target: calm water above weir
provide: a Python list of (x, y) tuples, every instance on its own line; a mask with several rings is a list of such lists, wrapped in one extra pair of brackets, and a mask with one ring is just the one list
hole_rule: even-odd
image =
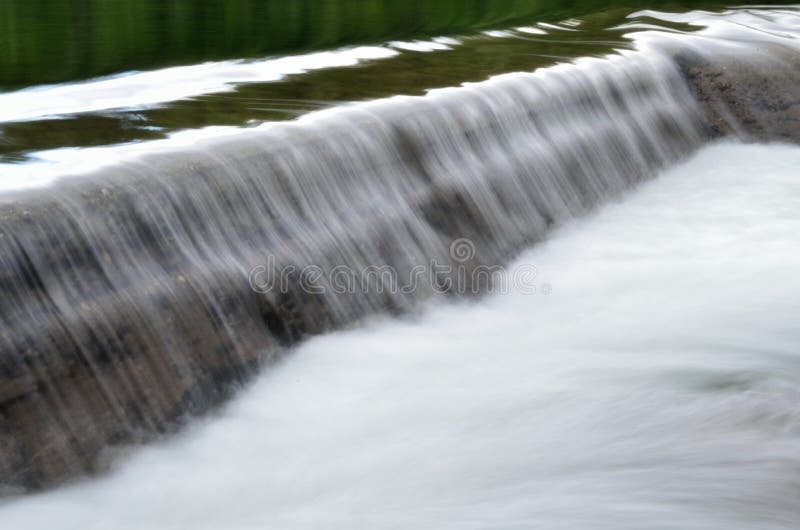
[[(0, 154), (0, 180), (8, 164), (81, 155), (63, 149), (162, 139), (183, 130), (215, 126), (251, 127), (265, 122), (292, 119), (307, 112), (341, 104), (401, 94), (421, 94), (429, 89), (478, 81), (506, 72), (526, 71), (579, 57), (598, 56), (634, 47), (629, 33), (655, 26), (674, 31), (696, 32), (698, 27), (651, 16), (638, 9), (680, 9), (668, 2), (580, 2), (552, 5), (538, 1), (473, 0), (418, 2), (371, 0), (265, 1), (239, 0), (223, 4), (138, 1), (131, 2), (49, 3), (46, 18), (38, 2), (11, 0), (0, 5), (0, 90)], [(723, 9), (719, 3), (691, 2), (681, 4), (715, 10)], [(84, 78), (114, 74), (91, 82)]]
[(467, 34), (529, 20), (551, 22), (612, 9), (718, 7), (726, 4), (692, 0), (681, 2), (657, 0), (574, 0), (566, 2), (534, 0), (216, 0), (201, 2), (182, 0), (130, 0), (111, 2), (92, 0), (4, 0), (0, 6), (0, 89), (72, 81), (132, 70), (143, 70), (221, 60), (251, 58), (407, 38), (428, 38), (440, 35)]

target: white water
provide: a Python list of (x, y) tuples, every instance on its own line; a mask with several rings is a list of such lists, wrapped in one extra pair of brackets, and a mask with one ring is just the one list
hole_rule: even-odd
[(3, 529), (144, 529), (387, 528), (754, 529), (797, 528), (800, 523), (800, 327), (800, 248), (800, 147), (717, 145), (590, 217), (561, 228), (547, 243), (524, 254), (516, 264), (534, 264), (554, 291), (549, 295), (501, 294), (470, 305), (439, 306), (412, 322), (374, 322), (363, 329), (315, 338), (265, 374), (224, 411), (169, 442), (143, 449), (108, 477), (0, 505)]
[(130, 72), (82, 82), (38, 86), (0, 94), (0, 122), (23, 121), (94, 111), (125, 108), (145, 108), (159, 104), (201, 95), (235, 90), (235, 84), (276, 81), (286, 77), (316, 70), (356, 65), (364, 61), (382, 59), (396, 56), (398, 52), (387, 47), (375, 46), (349, 48), (253, 61), (238, 60), (213, 62), (141, 72)]

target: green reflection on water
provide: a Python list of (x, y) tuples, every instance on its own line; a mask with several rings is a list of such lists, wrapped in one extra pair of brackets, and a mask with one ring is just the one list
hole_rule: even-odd
[(222, 59), (252, 57), (361, 42), (378, 42), (394, 38), (458, 32), (498, 25), (535, 15), (550, 19), (603, 10), (611, 6), (698, 5), (698, 2), (662, 2), (590, 0), (555, 1), (550, 0), (179, 0), (0, 0), (0, 89), (86, 78), (122, 71), (144, 69)]
[[(474, 35), (452, 50), (429, 53), (404, 51), (392, 59), (367, 62), (354, 67), (317, 70), (271, 82), (238, 85), (232, 92), (209, 94), (142, 109), (104, 111), (22, 122), (0, 123), (0, 163), (24, 162), (40, 151), (64, 147), (86, 147), (162, 138), (175, 131), (212, 125), (248, 126), (269, 121), (293, 119), (301, 114), (331, 105), (401, 94), (418, 95), (428, 89), (487, 79), (491, 75), (514, 71), (528, 71), (574, 57), (603, 55), (631, 45), (623, 36), (627, 31), (608, 29), (625, 22), (634, 10), (642, 7), (685, 10), (687, 6), (720, 9), (709, 2), (683, 2), (680, 7), (669, 2), (582, 0), (561, 3), (530, 0), (237, 0), (207, 2), (180, 0), (0, 0), (0, 83), (11, 86), (81, 78), (117, 71), (229, 58), (262, 57), (273, 52), (324, 47), (355, 42), (380, 42), (408, 35)], [(514, 38), (481, 37), (476, 28), (561, 20), (576, 16), (583, 22), (573, 31), (548, 30), (547, 35), (518, 35)]]

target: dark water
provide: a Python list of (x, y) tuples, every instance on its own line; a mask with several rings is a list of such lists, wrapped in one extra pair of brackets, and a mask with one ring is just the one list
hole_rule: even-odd
[(567, 1), (516, 0), (118, 0), (3, 0), (0, 4), (0, 87), (5, 89), (88, 78), (123, 71), (144, 69), (214, 60), (250, 57), (405, 37), (460, 32), (500, 25), (536, 15), (550, 20), (622, 6), (682, 6), (703, 4), (699, 2), (661, 2), (590, 0)]

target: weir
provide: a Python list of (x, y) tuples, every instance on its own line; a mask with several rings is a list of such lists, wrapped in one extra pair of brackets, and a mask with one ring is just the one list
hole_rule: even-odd
[[(381, 276), (366, 288), (342, 291), (328, 281), (337, 266), (356, 272), (387, 265), (402, 279), (432, 262), (471, 269), (505, 263), (520, 250), (544, 238), (550, 229), (618, 195), (717, 136), (736, 135), (745, 139), (798, 140), (798, 67), (794, 52), (773, 46), (760, 57), (703, 56), (689, 48), (664, 52), (630, 53), (527, 73), (504, 75), (479, 84), (435, 91), (424, 97), (393, 98), (315, 113), (297, 121), (110, 166), (91, 174), (62, 179), (47, 188), (0, 194), (0, 412), (0, 483), (15, 491), (41, 488), (103, 467), (112, 448), (145, 441), (218, 404), (256, 370), (305, 337), (354, 324), (361, 318), (381, 312), (405, 312), (440, 292), (478, 294), (486, 285), (457, 285), (446, 274), (424, 275), (414, 289), (402, 290)], [(453, 241), (468, 240), (471, 250), (466, 257), (453, 252)], [(288, 281), (282, 286), (265, 281), (281, 273)], [(318, 273), (303, 275), (309, 265)]]

